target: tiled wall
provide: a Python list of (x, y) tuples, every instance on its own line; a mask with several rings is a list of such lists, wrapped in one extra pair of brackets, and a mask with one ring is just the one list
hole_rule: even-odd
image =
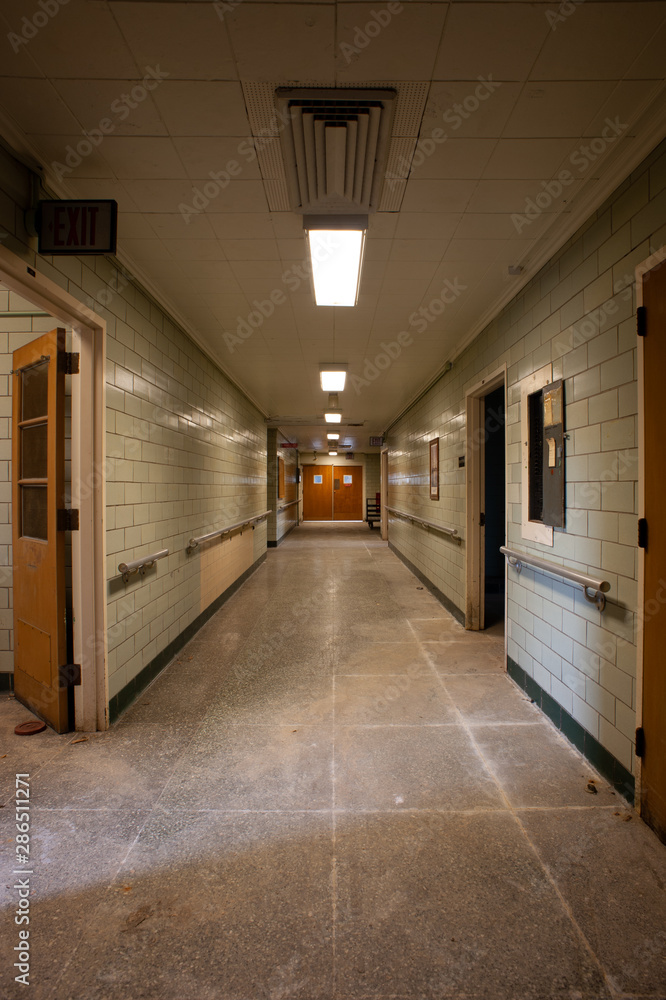
[[(279, 447), (288, 439), (276, 428), (269, 428), (267, 434), (268, 473), (267, 486), (267, 509), (273, 512), (268, 519), (268, 546), (275, 547), (298, 524), (299, 514), (299, 505), (291, 502), (298, 498), (297, 470), (298, 466), (298, 453), (296, 449)], [(284, 464), (284, 497), (278, 498), (278, 463), (280, 459)], [(281, 510), (286, 504), (290, 505)]]
[[(262, 415), (145, 293), (107, 258), (38, 258), (22, 224), (28, 201), (27, 171), (0, 150), (0, 224), (7, 232), (4, 245), (107, 320), (106, 400), (107, 404), (107, 567), (109, 697), (113, 699), (244, 572), (266, 553), (266, 524), (225, 541), (212, 541), (187, 555), (186, 548), (191, 537), (266, 510), (266, 431)], [(165, 547), (171, 552), (143, 577), (134, 576), (126, 586), (119, 576), (117, 565)]]
[[(389, 542), (437, 587), (459, 610), (465, 608), (465, 468), (458, 468), (458, 456), (465, 454), (465, 392), (504, 363), (507, 367), (507, 483), (508, 545), (607, 579), (612, 585), (603, 614), (585, 600), (580, 589), (530, 570), (508, 571), (508, 651), (510, 659), (628, 771), (634, 768), (636, 645), (637, 390), (634, 267), (666, 242), (666, 142), (651, 155), (464, 352), (445, 376), (390, 430), (389, 504), (456, 528), (463, 537), (462, 544), (395, 519), (390, 521)], [(554, 531), (554, 547), (527, 541), (521, 535), (521, 381), (550, 365), (553, 379), (565, 378), (566, 406), (566, 529)], [(440, 440), (440, 500), (428, 500), (428, 441)]]

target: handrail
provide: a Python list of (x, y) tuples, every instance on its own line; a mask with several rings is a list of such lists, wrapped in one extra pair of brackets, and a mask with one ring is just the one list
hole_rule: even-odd
[(296, 499), (288, 502), (282, 505), (278, 508), (278, 512), (279, 512), (286, 509), (287, 508), (292, 505), (300, 502), (300, 498), (296, 498)]
[[(520, 573), (523, 564), (532, 566), (543, 571), (556, 575), (581, 587), (587, 601), (596, 605), (599, 611), (603, 611), (606, 603), (605, 593), (610, 590), (611, 584), (607, 581), (589, 576), (537, 557), (501, 546), (499, 551), (506, 556), (509, 563)], [(591, 590), (595, 592), (593, 597), (587, 592)]]
[(254, 531), (254, 525), (272, 513), (272, 510), (268, 510), (263, 513), (217, 530), (208, 533), (203, 535), (190, 538), (189, 543), (186, 549), (188, 553), (197, 548), (199, 544), (227, 534), (246, 525), (252, 525)]
[(459, 541), (461, 540), (457, 529), (435, 523), (404, 512), (392, 507), (386, 506), (387, 511), (409, 520), (413, 523), (416, 523), (432, 529), (437, 530), (454, 538)]
[(152, 567), (156, 561), (169, 555), (169, 549), (164, 549), (155, 553), (127, 563), (123, 562), (118, 565), (118, 570), (122, 575), (124, 583), (128, 583), (130, 575), (138, 572), (141, 576), (145, 576), (146, 569)]

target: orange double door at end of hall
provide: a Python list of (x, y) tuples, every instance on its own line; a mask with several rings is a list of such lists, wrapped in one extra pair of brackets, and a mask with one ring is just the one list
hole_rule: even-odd
[(343, 521), (363, 519), (363, 466), (304, 465), (303, 470), (303, 520)]

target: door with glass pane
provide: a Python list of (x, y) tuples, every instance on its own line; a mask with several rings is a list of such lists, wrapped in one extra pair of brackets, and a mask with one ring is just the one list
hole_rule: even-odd
[(64, 365), (58, 362), (65, 352), (65, 330), (57, 329), (27, 344), (13, 353), (12, 396), (13, 423), (12, 444), (12, 508), (14, 631), (14, 685), (16, 698), (60, 732), (69, 730), (67, 685), (61, 682), (60, 669), (67, 661), (65, 609), (65, 568), (64, 531), (58, 531), (58, 508), (64, 508)]

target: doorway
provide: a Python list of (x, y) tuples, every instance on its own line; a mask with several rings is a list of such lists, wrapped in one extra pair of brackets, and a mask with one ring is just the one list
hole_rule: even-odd
[[(23, 436), (30, 436), (31, 421), (37, 429), (32, 434), (42, 442), (31, 449), (32, 460), (39, 462), (45, 432), (48, 439), (51, 410), (25, 417), (21, 399), (24, 377), (20, 370), (31, 371), (30, 364), (37, 361), (35, 384), (39, 383), (42, 354), (53, 359), (63, 345), (57, 341), (46, 349), (37, 344), (39, 332), (60, 326), (67, 327), (67, 370), (73, 373), (66, 396), (65, 434), (68, 440), (65, 462), (64, 490), (55, 488), (60, 495), (57, 534), (72, 542), (65, 545), (65, 611), (62, 607), (62, 588), (45, 591), (56, 605), (57, 635), (42, 623), (22, 615), (23, 624), (16, 628), (14, 605), (11, 635), (14, 651), (18, 642), (28, 654), (22, 659), (34, 676), (26, 682), (41, 684), (37, 697), (48, 699), (57, 714), (52, 718), (35, 703), (39, 713), (57, 729), (102, 730), (108, 727), (108, 692), (106, 670), (105, 529), (105, 486), (104, 323), (77, 299), (0, 246), (0, 282), (9, 297), (4, 308), (19, 322), (21, 332), (12, 336), (36, 354), (34, 358), (16, 356), (9, 366), (14, 370), (5, 393), (19, 406), (9, 434), (23, 426)], [(38, 490), (43, 475), (26, 475), (23, 467), (22, 482), (13, 485), (11, 520), (13, 528), (22, 523), (19, 513), (39, 515), (40, 503), (31, 486)], [(8, 578), (13, 597), (15, 571), (37, 564), (19, 545), (12, 555), (12, 566)], [(47, 667), (38, 667), (32, 657), (35, 646), (46, 656), (48, 647), (50, 682), (46, 685)], [(67, 510), (78, 510), (78, 530), (73, 530)], [(52, 511), (46, 536), (49, 546), (53, 536)], [(32, 530), (22, 533), (28, 540), (39, 536)], [(17, 439), (15, 446), (25, 456), (24, 443)], [(55, 470), (47, 469), (47, 490)], [(60, 626), (67, 620), (64, 645)], [(12, 475), (20, 470), (18, 459), (13, 464)], [(55, 452), (47, 447), (47, 461)], [(33, 602), (28, 585), (27, 604)], [(34, 693), (21, 700), (31, 703)], [(61, 679), (67, 692), (60, 691)]]
[(303, 465), (303, 520), (338, 521), (363, 521), (363, 466), (337, 466), (323, 465)]
[(637, 659), (638, 663), (636, 741), (638, 800), (641, 816), (655, 831), (666, 843), (666, 673), (663, 662), (663, 650), (666, 640), (664, 567), (666, 563), (666, 528), (663, 521), (663, 499), (666, 492), (666, 449), (662, 433), (663, 407), (663, 373), (666, 367), (666, 250), (662, 250), (637, 269), (637, 302), (644, 307), (644, 335), (638, 337), (639, 404), (639, 515), (646, 529), (641, 532), (643, 545), (639, 549)]
[(466, 605), (466, 628), (473, 630), (493, 629), (499, 633), (504, 632), (506, 571), (505, 561), (498, 548), (506, 543), (506, 472), (505, 397), (506, 369), (501, 368), (481, 382), (467, 393), (466, 402), (467, 427), (466, 432), (467, 540)]
[(504, 388), (503, 384), (484, 397), (484, 425), (486, 433), (484, 451), (485, 572), (484, 577), (484, 629), (503, 624), (505, 597), (505, 560), (500, 548), (505, 542), (506, 504), (505, 473), (505, 411)]

